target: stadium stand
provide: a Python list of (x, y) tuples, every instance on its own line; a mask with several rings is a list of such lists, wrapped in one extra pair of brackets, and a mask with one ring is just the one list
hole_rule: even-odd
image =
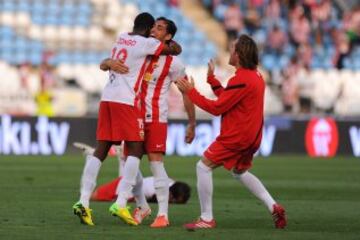
[[(200, 29), (183, 14), (176, 1), (158, 0), (18, 0), (10, 1), (0, 0), (0, 51), (1, 87), (0, 94), (2, 99), (20, 99), (19, 102), (31, 101), (44, 82), (48, 82), (54, 92), (59, 91), (59, 96), (68, 89), (70, 93), (80, 103), (78, 107), (62, 107), (56, 114), (64, 116), (71, 115), (97, 114), (94, 106), (106, 81), (106, 73), (97, 70), (99, 62), (108, 56), (109, 49), (117, 33), (130, 30), (133, 18), (141, 11), (148, 11), (157, 17), (163, 15), (175, 21), (178, 26), (178, 32), (175, 38), (184, 48), (181, 57), (188, 67), (188, 73), (193, 75), (205, 95), (212, 96), (211, 90), (205, 83), (207, 61), (217, 55), (218, 49), (226, 48), (210, 41), (205, 32)], [(261, 51), (261, 70), (267, 72), (266, 114), (278, 114), (288, 110), (287, 105), (292, 105), (290, 113), (322, 112), (346, 115), (355, 115), (359, 114), (353, 106), (359, 102), (360, 96), (356, 87), (349, 87), (349, 83), (359, 85), (360, 58), (359, 35), (359, 9), (354, 6), (349, 9), (344, 9), (343, 5), (324, 0), (318, 1), (292, 1), (270, 0), (247, 1), (243, 0), (224, 0), (218, 1), (200, 0), (217, 21), (223, 23), (230, 37), (235, 34), (231, 26), (236, 26), (235, 36), (244, 33), (252, 35), (258, 43)], [(41, 66), (45, 62), (52, 67), (47, 70), (52, 79), (41, 75)], [(14, 107), (18, 114), (35, 115), (34, 107), (21, 111)], [(230, 74), (220, 67), (217, 72), (224, 80)], [(0, 113), (15, 112), (10, 109), (1, 106)], [(234, 15), (237, 21), (235, 25), (229, 22)], [(174, 115), (178, 116), (179, 109), (174, 109)], [(176, 95), (176, 89), (172, 89), (171, 94)], [(283, 96), (291, 92), (295, 96)], [(291, 102), (283, 99), (296, 99)], [(67, 104), (58, 103), (63, 106)]]

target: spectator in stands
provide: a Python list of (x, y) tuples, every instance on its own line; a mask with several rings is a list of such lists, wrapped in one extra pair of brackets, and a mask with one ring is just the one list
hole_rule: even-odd
[(257, 13), (261, 14), (262, 16), (265, 12), (265, 0), (249, 0), (251, 1), (247, 1), (249, 2), (249, 6), (257, 11)]
[(313, 50), (311, 45), (307, 43), (303, 43), (305, 44), (300, 45), (297, 50), (297, 57), (300, 61), (300, 65), (306, 68), (310, 68), (312, 61), (313, 54)]
[(233, 42), (233, 40), (237, 38), (238, 34), (243, 28), (242, 14), (239, 6), (236, 2), (232, 2), (226, 10), (224, 16), (224, 25), (228, 38), (228, 46), (229, 48), (231, 42)]
[(334, 65), (337, 69), (341, 69), (345, 67), (344, 64), (344, 60), (350, 53), (350, 44), (349, 39), (344, 31), (334, 29), (332, 34), (335, 42), (335, 50), (336, 48), (335, 54), (333, 59)]
[(288, 75), (284, 75), (284, 76), (281, 87), (282, 97), (282, 103), (283, 101), (284, 109), (285, 113), (293, 113), (294, 109), (298, 102), (298, 91), (296, 82), (293, 77)]
[(46, 116), (50, 117), (54, 116), (53, 101), (53, 96), (51, 90), (50, 91), (49, 86), (46, 85), (43, 79), (42, 78), (40, 85), (40, 91), (36, 94), (35, 99), (37, 106), (37, 115), (40, 116)]
[(270, 28), (276, 24), (279, 24), (280, 21), (281, 11), (279, 0), (270, 0), (269, 4), (266, 9), (265, 11), (266, 21), (265, 23), (268, 28)]
[(53, 53), (51, 52), (45, 52), (42, 57), (42, 62), (39, 69), (40, 79), (40, 91), (36, 94), (35, 98), (37, 105), (37, 115), (41, 115), (50, 117), (54, 116), (53, 101), (53, 95), (52, 91), (53, 89), (56, 85), (56, 78), (54, 73), (53, 68), (49, 63), (51, 58), (53, 57)]
[(310, 77), (310, 68), (308, 67), (301, 66), (295, 77), (296, 79), (296, 83), (298, 87), (299, 100), (300, 108), (300, 113), (304, 113), (307, 114), (311, 112), (312, 108), (312, 101), (313, 83)]
[(281, 91), (282, 99), (284, 107), (284, 111), (287, 113), (293, 113), (296, 107), (298, 106), (299, 102), (298, 85), (296, 81), (296, 75), (298, 74), (299, 68), (300, 68), (298, 59), (297, 59), (295, 55), (291, 60), (289, 65), (284, 70), (282, 74), (283, 78), (281, 86)]
[(261, 25), (261, 21), (260, 16), (258, 12), (255, 7), (250, 5), (246, 13), (245, 20), (245, 22), (246, 28), (250, 35), (253, 35), (260, 26)]
[(21, 64), (18, 66), (19, 72), (20, 82), (21, 84), (21, 88), (25, 90), (29, 90), (29, 78), (32, 68), (30, 64), (31, 63), (25, 63)]
[(54, 73), (54, 69), (52, 65), (50, 63), (51, 60), (54, 56), (53, 52), (49, 51), (45, 51), (42, 57), (42, 62), (39, 69), (40, 73), (41, 84), (43, 84), (45, 89), (50, 89), (56, 86), (56, 77)]
[(310, 35), (310, 25), (308, 20), (305, 16), (305, 14), (301, 14), (299, 18), (295, 17), (294, 19), (290, 20), (290, 34), (292, 42), (296, 47), (300, 46), (300, 45), (308, 43)]
[(347, 33), (350, 40), (350, 45), (352, 49), (355, 46), (360, 46), (360, 4), (352, 10), (350, 14), (350, 19), (349, 26), (347, 30)]
[(268, 38), (267, 44), (267, 48), (266, 48), (268, 52), (278, 54), (276, 55), (280, 55), (282, 54), (284, 49), (286, 46), (288, 41), (286, 33), (280, 29), (277, 25), (274, 25), (274, 26), (269, 34), (267, 40)]
[(170, 7), (178, 7), (179, 5), (179, 4), (178, 0), (168, 0), (167, 3)]

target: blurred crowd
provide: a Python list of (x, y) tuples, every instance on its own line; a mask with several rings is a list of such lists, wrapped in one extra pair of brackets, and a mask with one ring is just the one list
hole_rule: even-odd
[[(53, 89), (59, 85), (58, 77), (55, 72), (55, 68), (48, 61), (52, 54), (48, 52), (46, 52), (43, 57), (40, 66), (35, 66), (27, 62), (16, 66), (17, 67), (22, 91), (27, 93), (34, 97), (36, 105), (36, 115), (45, 116), (54, 116), (53, 101), (53, 97), (52, 93)], [(36, 79), (35, 88), (31, 86), (34, 79)]]
[[(218, 21), (222, 22), (227, 34), (229, 42), (243, 33), (249, 34), (255, 38), (260, 49), (263, 67), (269, 72), (268, 83), (278, 87), (283, 101), (285, 111), (290, 112), (299, 111), (307, 114), (313, 109), (309, 92), (310, 85), (302, 81), (309, 70), (319, 68), (328, 69), (333, 68), (342, 69), (347, 67), (346, 62), (353, 53), (360, 45), (360, 3), (356, 1), (304, 0), (202, 0), (203, 4)], [(355, 61), (360, 62), (358, 54)], [(299, 106), (295, 111), (294, 106)]]

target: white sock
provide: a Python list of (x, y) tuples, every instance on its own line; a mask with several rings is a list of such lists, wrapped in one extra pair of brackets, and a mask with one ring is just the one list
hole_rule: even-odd
[(133, 189), (133, 193), (136, 203), (137, 206), (143, 209), (150, 208), (146, 200), (145, 195), (143, 189), (143, 177), (140, 171), (138, 171), (138, 173), (136, 177), (136, 183)]
[(91, 195), (96, 185), (96, 182), (97, 178), (101, 165), (101, 161), (97, 158), (96, 157), (91, 155), (87, 155), (86, 158), (86, 162), (83, 171), (80, 184), (80, 201), (84, 207), (89, 207), (89, 203)]
[(164, 215), (167, 219), (168, 217), (168, 212), (169, 190), (169, 179), (165, 169), (164, 164), (162, 161), (151, 161), (150, 164), (150, 168), (154, 177), (154, 183), (155, 191), (158, 203), (158, 216)]
[(212, 170), (211, 168), (207, 166), (200, 160), (197, 164), (196, 166), (197, 180), (197, 189), (200, 202), (201, 210), (201, 218), (206, 221), (210, 221), (213, 219), (212, 202), (213, 189)]
[(118, 155), (119, 165), (119, 177), (122, 176), (123, 176), (123, 174), (125, 163), (125, 159), (119, 156)]
[(119, 185), (119, 192), (118, 197), (116, 201), (120, 208), (122, 208), (126, 207), (127, 201), (131, 194), (133, 188), (136, 183), (136, 177), (139, 170), (140, 159), (134, 156), (128, 156), (126, 160), (123, 173), (123, 177)]
[(273, 206), (275, 203), (274, 199), (272, 197), (258, 178), (254, 175), (247, 171), (241, 174), (235, 174), (234, 172), (233, 176), (246, 186), (251, 193), (253, 194), (265, 204), (271, 213), (273, 210)]

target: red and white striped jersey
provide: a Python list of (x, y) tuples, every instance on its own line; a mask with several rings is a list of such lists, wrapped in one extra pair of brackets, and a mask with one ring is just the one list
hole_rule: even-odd
[(127, 33), (121, 33), (118, 38), (112, 49), (111, 54), (112, 59), (122, 59), (126, 65), (129, 66), (129, 72), (126, 74), (119, 74), (111, 70), (109, 72), (109, 80), (102, 93), (101, 101), (106, 101), (117, 102), (134, 106), (136, 101), (139, 97), (141, 83), (146, 67), (146, 59), (147, 55), (153, 55), (158, 56), (163, 48), (163, 44), (155, 38), (148, 38), (138, 35), (130, 35)]
[(148, 64), (147, 69), (144, 75), (144, 79), (141, 86), (141, 97), (142, 101), (141, 106), (142, 113), (146, 122), (167, 122), (168, 114), (168, 105), (167, 101), (168, 93), (171, 83), (175, 81), (180, 77), (185, 76), (185, 68), (183, 64), (178, 57), (170, 56), (160, 56), (158, 57), (151, 57)]

